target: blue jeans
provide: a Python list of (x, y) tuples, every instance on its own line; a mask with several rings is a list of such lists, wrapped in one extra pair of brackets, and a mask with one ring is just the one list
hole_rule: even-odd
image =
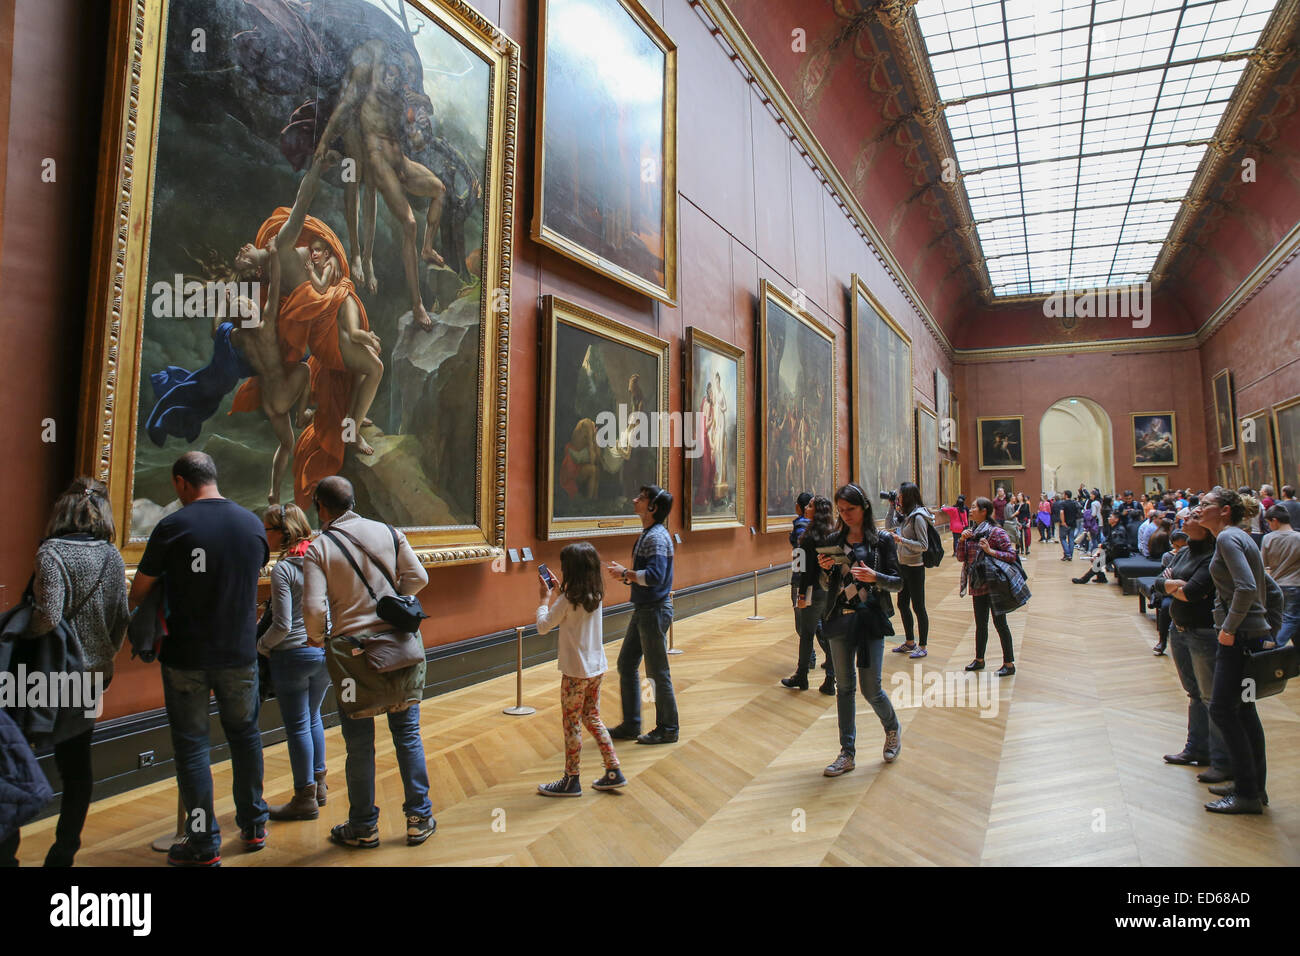
[(330, 684), (323, 648), (301, 647), (282, 650), (272, 650), (269, 658), (273, 684), (286, 730), (288, 747), (295, 789), (300, 789), (313, 782), (316, 775), (325, 773), (325, 740), (320, 705)]
[(623, 715), (623, 726), (632, 731), (641, 727), (641, 691), (639, 683), (639, 668), (644, 655), (646, 675), (655, 685), (656, 728), (669, 732), (679, 732), (679, 717), (669, 669), (667, 650), (667, 630), (673, 618), (673, 606), (666, 600), (654, 605), (634, 605), (626, 634), (617, 660)]
[(1231, 772), (1231, 764), (1221, 731), (1210, 719), (1209, 712), (1217, 650), (1217, 631), (1211, 628), (1181, 630), (1175, 625), (1169, 630), (1169, 646), (1181, 683), (1189, 698), (1188, 711), (1188, 725), (1185, 750), (1198, 757), (1208, 756), (1212, 767), (1226, 773)]
[[(841, 750), (855, 756), (856, 720), (856, 680), (860, 681), (864, 696), (871, 705), (885, 731), (898, 730), (900, 725), (892, 704), (881, 683), (884, 649), (884, 637), (866, 639), (859, 615), (850, 615), (850, 625), (831, 628), (830, 642), (836, 686), (837, 712)], [(862, 644), (867, 666), (859, 666), (859, 645)]]
[(1067, 524), (1059, 527), (1061, 533), (1060, 537), (1064, 555), (1068, 559), (1072, 559), (1074, 547), (1075, 526)]
[(794, 611), (796, 628), (799, 640), (797, 670), (804, 671), (815, 668), (815, 655), (813, 644), (818, 622), (824, 611), (828, 593), (821, 590), (814, 590), (808, 607), (801, 609), (796, 607)]
[[(377, 825), (380, 810), (375, 804), (375, 721), (374, 717), (350, 718), (340, 711), (340, 726), (346, 749), (345, 775), (350, 803), (349, 820), (354, 826), (367, 828)], [(397, 757), (398, 766), (404, 789), (403, 813), (432, 817), (427, 766), (419, 726), (419, 704), (414, 704), (403, 712), (386, 714)]]
[(1300, 635), (1300, 587), (1289, 586), (1280, 588), (1285, 596), (1285, 606), (1282, 623), (1275, 640), (1279, 647), (1290, 642), (1294, 642)]
[(209, 670), (176, 669), (162, 664), (163, 685), (181, 799), (187, 812), (185, 828), (190, 841), (196, 848), (218, 850), (221, 844), (220, 829), (213, 807), (213, 783), (210, 769), (209, 694), (215, 694), (220, 721), (231, 751), (236, 822), (240, 829), (265, 823), (270, 813), (262, 797), (263, 775), (263, 755), (258, 720), (261, 706), (256, 662), (240, 667)]
[(1265, 788), (1266, 774), (1265, 739), (1263, 730), (1254, 701), (1243, 701), (1242, 679), (1244, 663), (1244, 649), (1258, 651), (1269, 634), (1263, 631), (1254, 633), (1237, 632), (1233, 646), (1218, 644), (1216, 657), (1210, 715), (1219, 728), (1230, 756), (1236, 792), (1244, 798), (1258, 797)]

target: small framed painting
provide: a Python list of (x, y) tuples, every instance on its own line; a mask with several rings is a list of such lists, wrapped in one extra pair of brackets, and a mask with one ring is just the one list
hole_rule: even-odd
[(1134, 466), (1177, 465), (1176, 417), (1173, 411), (1131, 413)]
[(935, 369), (934, 373), (935, 381), (935, 410), (939, 417), (938, 438), (938, 449), (947, 450), (951, 447), (950, 437), (951, 429), (951, 422), (944, 420), (950, 418), (949, 406), (950, 400), (950, 387), (948, 379), (941, 370)]
[(683, 511), (688, 529), (693, 531), (742, 526), (745, 514), (746, 465), (745, 446), (745, 358), (743, 350), (694, 327), (687, 327), (685, 346), (685, 391), (689, 404), (683, 419), (683, 428), (685, 454)]
[(1024, 469), (1023, 416), (977, 417), (977, 428), (979, 452), (979, 470)]
[(1213, 378), (1212, 383), (1218, 443), (1220, 453), (1234, 450), (1236, 446), (1234, 427), (1235, 421), (1232, 373), (1228, 368), (1218, 372)]
[(990, 496), (995, 498), (999, 490), (1004, 491), (1004, 497), (1008, 499), (1016, 492), (1015, 483), (1015, 478), (1009, 477), (998, 477), (990, 479)]
[(1147, 474), (1143, 476), (1143, 491), (1149, 496), (1163, 496), (1168, 489), (1168, 475), (1163, 475)]

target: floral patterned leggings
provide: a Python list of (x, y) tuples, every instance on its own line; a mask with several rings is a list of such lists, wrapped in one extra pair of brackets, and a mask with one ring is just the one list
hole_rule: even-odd
[(617, 768), (619, 764), (611, 739), (599, 713), (598, 707), (600, 686), (603, 674), (589, 678), (577, 678), (563, 675), (561, 685), (562, 718), (565, 741), (565, 775), (576, 776), (579, 772), (581, 743), (581, 727), (585, 726), (595, 738), (607, 769)]

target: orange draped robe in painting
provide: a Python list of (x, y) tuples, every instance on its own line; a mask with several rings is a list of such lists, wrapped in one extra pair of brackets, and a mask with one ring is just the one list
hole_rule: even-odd
[[(351, 281), (348, 260), (340, 240), (328, 225), (312, 216), (307, 216), (296, 246), (303, 247), (318, 238), (327, 243), (341, 266), (342, 279), (319, 294), (306, 280), (281, 299), (277, 322), (277, 337), (283, 361), (290, 366), (307, 356), (312, 392), (317, 404), (316, 414), (296, 440), (293, 456), (294, 501), (307, 511), (316, 483), (321, 479), (338, 473), (344, 459), (343, 421), (347, 414), (354, 374), (346, 370), (338, 345), (338, 312), (349, 296), (356, 300), (361, 329), (369, 329), (367, 315)], [(234, 397), (231, 413), (261, 410), (260, 381), (255, 378), (245, 381)], [(262, 249), (281, 229), (291, 214), (289, 207), (278, 207), (259, 229), (254, 244)]]

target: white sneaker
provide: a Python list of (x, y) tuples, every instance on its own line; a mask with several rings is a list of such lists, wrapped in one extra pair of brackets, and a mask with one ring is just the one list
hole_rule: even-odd
[(886, 738), (883, 750), (883, 758), (886, 763), (892, 763), (898, 756), (901, 749), (901, 728), (898, 730), (886, 732)]

